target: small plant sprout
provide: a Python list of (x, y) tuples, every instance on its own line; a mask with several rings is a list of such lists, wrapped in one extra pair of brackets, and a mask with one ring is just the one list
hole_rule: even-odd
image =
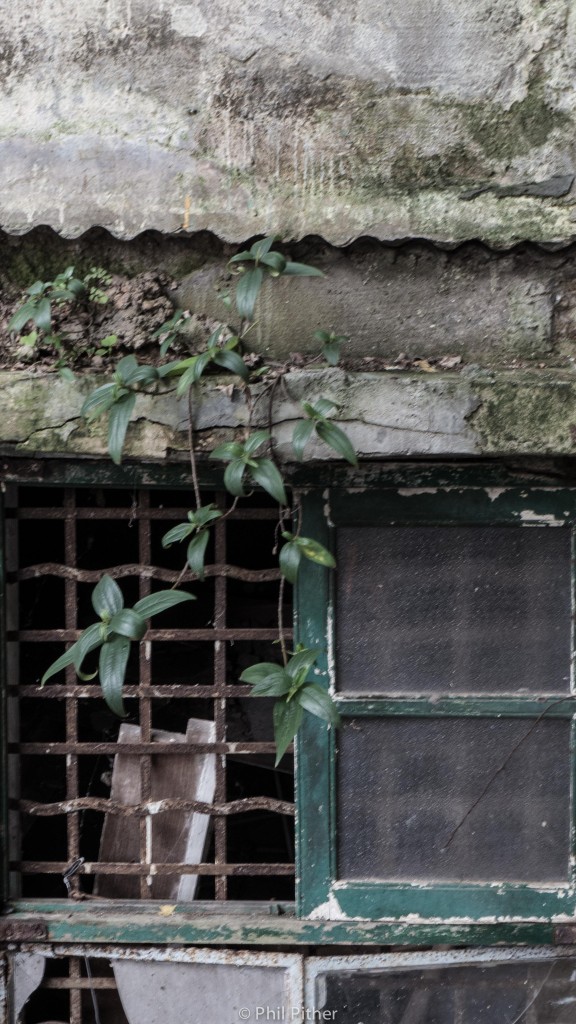
[(159, 380), (159, 372), (155, 367), (139, 364), (135, 356), (129, 355), (120, 360), (116, 367), (112, 382), (99, 386), (84, 402), (80, 413), (90, 422), (108, 413), (108, 448), (110, 456), (115, 464), (120, 464), (127, 429), (136, 401), (136, 385), (153, 384)]
[(352, 465), (357, 466), (357, 455), (348, 437), (343, 430), (328, 419), (338, 411), (338, 406), (330, 400), (320, 398), (313, 404), (305, 402), (302, 406), (307, 418), (298, 423), (293, 432), (292, 443), (295, 454), (300, 462), (303, 458), (304, 449), (314, 432), (322, 440)]
[(253, 320), (254, 307), (265, 276), (277, 277), (282, 276), (323, 277), (323, 272), (312, 266), (287, 260), (281, 253), (271, 250), (277, 236), (272, 235), (253, 244), (250, 249), (237, 254), (230, 259), (229, 265), (233, 271), (239, 275), (236, 292), (236, 302), (237, 310), (241, 318), (247, 320)]
[(180, 376), (177, 391), (178, 396), (187, 392), (193, 385), (197, 383), (210, 364), (227, 370), (247, 380), (249, 373), (248, 368), (237, 350), (239, 345), (239, 338), (234, 335), (221, 344), (220, 339), (225, 327), (220, 325), (210, 336), (205, 351), (185, 359), (173, 362), (162, 367), (162, 377)]
[(336, 727), (340, 721), (339, 713), (329, 693), (319, 685), (308, 681), (309, 672), (315, 663), (319, 652), (312, 649), (300, 649), (288, 661), (284, 667), (273, 663), (260, 663), (245, 670), (240, 676), (240, 680), (253, 685), (252, 695), (256, 697), (272, 696), (276, 698), (273, 715), (276, 746), (277, 750), (275, 763), (277, 766), (299, 729), (305, 710)]
[(217, 447), (211, 454), (211, 458), (229, 462), (224, 474), (224, 483), (226, 488), (232, 495), (239, 497), (245, 494), (245, 479), (247, 475), (282, 505), (287, 505), (287, 498), (281, 474), (271, 459), (263, 456), (257, 456), (256, 453), (261, 446), (270, 441), (269, 431), (261, 430), (252, 434), (243, 442), (227, 442)]
[(188, 522), (176, 525), (166, 533), (162, 539), (162, 547), (167, 548), (176, 543), (191, 537), (187, 549), (187, 564), (200, 580), (204, 580), (204, 561), (206, 549), (210, 537), (209, 524), (222, 517), (222, 513), (212, 504), (208, 505), (198, 508), (196, 512), (191, 511), (187, 513)]
[(314, 331), (314, 338), (322, 347), (322, 354), (327, 363), (332, 366), (336, 366), (339, 362), (341, 345), (350, 339), (345, 335), (338, 335), (334, 332), (330, 332), (323, 330)]
[(182, 331), (182, 327), (189, 315), (187, 311), (179, 310), (172, 317), (152, 333), (152, 337), (158, 339), (160, 343), (160, 348), (159, 352), (161, 359), (165, 356), (167, 352)]
[[(125, 716), (122, 694), (131, 642), (142, 640), (147, 628), (146, 620), (163, 611), (194, 598), (191, 594), (175, 590), (163, 591), (143, 598), (135, 604), (133, 609), (125, 608), (123, 595), (117, 583), (109, 575), (104, 575), (92, 592), (92, 605), (100, 620), (86, 629), (68, 651), (51, 664), (42, 677), (41, 688), (53, 676), (72, 664), (80, 679), (91, 679), (98, 675), (105, 702), (114, 713), (121, 717)], [(86, 655), (100, 647), (99, 666), (98, 671), (86, 677), (82, 672), (82, 666)]]
[(313, 539), (294, 535), (287, 531), (283, 531), (282, 536), (287, 542), (280, 551), (279, 561), (281, 573), (288, 582), (295, 584), (301, 559), (304, 557), (311, 561), (329, 568), (334, 568), (336, 564), (334, 557), (323, 545)]

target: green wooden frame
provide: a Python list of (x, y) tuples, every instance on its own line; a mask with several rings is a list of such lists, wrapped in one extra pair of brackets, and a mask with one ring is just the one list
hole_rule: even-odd
[[(576, 775), (576, 737), (574, 697), (566, 697), (566, 702), (550, 707), (549, 717), (570, 720), (573, 763), (571, 787), (571, 875), (564, 885), (506, 883), (498, 887), (491, 883), (413, 883), (339, 879), (337, 870), (336, 763), (336, 734), (308, 717), (297, 743), (298, 773), (298, 908), (300, 915), (333, 920), (366, 919), (395, 922), (493, 923), (505, 920), (541, 922), (576, 918), (576, 826), (575, 811)], [(535, 486), (462, 486), (456, 482), (433, 487), (434, 475), (429, 475), (426, 488), (414, 486), (381, 486), (376, 489), (332, 489), (319, 496), (309, 492), (302, 495), (302, 534), (315, 537), (328, 547), (334, 548), (335, 533), (340, 526), (430, 525), (524, 525), (570, 529), (574, 539), (576, 522), (576, 489)], [(447, 696), (431, 703), (427, 697), (346, 696), (333, 693), (342, 717), (424, 716), (430, 718), (446, 716), (536, 718), (557, 699), (555, 695), (503, 696)], [(331, 652), (334, 648), (334, 587), (327, 569), (307, 563), (301, 571), (298, 592), (298, 639), (304, 644)], [(326, 685), (333, 680), (335, 668), (331, 656), (321, 665)], [(576, 650), (574, 630), (571, 647)]]
[[(330, 828), (334, 826), (334, 811), (326, 767), (334, 758), (334, 736), (307, 716), (297, 750), (299, 781), (297, 817), (299, 891), (297, 904), (177, 904), (169, 916), (155, 901), (73, 903), (68, 900), (13, 900), (5, 905), (7, 932), (0, 934), (0, 939), (30, 942), (34, 929), (38, 929), (37, 941), (167, 945), (182, 944), (303, 947), (326, 945), (347, 947), (456, 945), (527, 944), (566, 942), (552, 920), (509, 920), (487, 923), (399, 920), (329, 920), (305, 916), (327, 898), (335, 869), (334, 848), (330, 849)], [(407, 464), (373, 463), (354, 470), (338, 465), (294, 468), (292, 483), (307, 490), (302, 499), (306, 531), (329, 544), (331, 529), (324, 511), (326, 485), (376, 490), (375, 501), (367, 493), (347, 496), (358, 504), (356, 508), (377, 510), (382, 498), (398, 488), (457, 488), (460, 492), (479, 486), (489, 488), (518, 487), (524, 496), (528, 487), (538, 490), (562, 486), (562, 493), (573, 495), (565, 488), (576, 481), (576, 464), (566, 459), (533, 466), (527, 461), (510, 468), (503, 463), (475, 461), (460, 465), (426, 462)], [(157, 465), (129, 462), (117, 468), (106, 459), (4, 459), (1, 472), (5, 481), (31, 486), (112, 487), (189, 487), (189, 465), (182, 461)], [(326, 625), (330, 616), (331, 574), (305, 561), (298, 589), (297, 629), (301, 640), (326, 650)], [(212, 463), (200, 467), (202, 484), (211, 488), (222, 480)], [(1, 779), (6, 779), (5, 715), (0, 740)], [(6, 837), (6, 787), (0, 787), (0, 816)], [(5, 703), (5, 674), (1, 676), (0, 715)], [(549, 498), (545, 493), (536, 499), (544, 515)], [(6, 877), (6, 852), (3, 848), (0, 876)], [(365, 917), (372, 918), (374, 907), (371, 893)], [(558, 501), (563, 510), (574, 508), (574, 497), (570, 506)], [(458, 706), (451, 701), (439, 711)], [(3, 568), (0, 572), (0, 591), (4, 580)], [(324, 672), (328, 672), (328, 658), (325, 654)]]

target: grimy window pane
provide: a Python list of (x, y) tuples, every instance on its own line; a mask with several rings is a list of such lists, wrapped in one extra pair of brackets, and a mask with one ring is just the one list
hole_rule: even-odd
[(338, 530), (337, 640), (338, 663), (337, 684), (340, 691), (425, 693), (430, 691), (475, 692), (565, 692), (569, 688), (571, 611), (570, 562), (570, 531), (560, 528), (470, 527), (412, 527), (342, 528)]
[(338, 735), (338, 865), (340, 878), (409, 881), (476, 881), (567, 882), (569, 849), (570, 722), (542, 720), (524, 741), (446, 848), (450, 836), (509, 753), (527, 733), (534, 721), (523, 719), (349, 719)]
[(574, 987), (575, 959), (536, 963), (413, 968), (399, 972), (381, 970), (352, 972), (336, 971), (320, 975), (317, 980), (316, 1006), (329, 1010), (334, 1015), (329, 1019), (367, 1024), (511, 1024), (573, 1024), (576, 1017), (576, 993)]

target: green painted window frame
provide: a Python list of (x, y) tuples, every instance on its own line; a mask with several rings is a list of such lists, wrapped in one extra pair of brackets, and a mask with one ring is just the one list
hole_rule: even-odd
[[(576, 706), (570, 699), (551, 707), (546, 717), (570, 720), (572, 761), (570, 805), (571, 815), (571, 869), (567, 885), (504, 883), (417, 883), (338, 879), (337, 866), (336, 764), (338, 736), (308, 716), (299, 735), (297, 748), (298, 811), (297, 826), (297, 908), (301, 916), (332, 920), (381, 920), (400, 924), (442, 922), (465, 923), (512, 920), (519, 922), (564, 920), (576, 917)], [(446, 475), (437, 474), (442, 486), (434, 487), (434, 474), (429, 474), (426, 486), (399, 486), (398, 473), (393, 484), (375, 488), (329, 489), (321, 495), (313, 492), (302, 493), (302, 534), (315, 537), (332, 550), (339, 526), (427, 525), (511, 525), (571, 530), (573, 596), (575, 579), (576, 489), (563, 486), (470, 486), (468, 473), (467, 486), (446, 485)], [(359, 716), (375, 718), (401, 715), (434, 718), (446, 716), (536, 718), (557, 699), (555, 695), (485, 696), (408, 697), (344, 696), (334, 686), (337, 669), (328, 653), (334, 651), (335, 607), (334, 573), (308, 562), (301, 570), (297, 595), (298, 641), (323, 650), (321, 669), (325, 685), (330, 687), (343, 719)], [(572, 653), (576, 650), (574, 625), (572, 627)]]
[[(271, 903), (264, 906), (232, 904), (177, 904), (169, 916), (152, 902), (111, 903), (97, 900), (90, 901), (9, 899), (7, 883), (7, 787), (6, 706), (2, 537), (3, 523), (0, 536), (0, 898), (7, 927), (0, 940), (15, 942), (86, 943), (225, 946), (298, 948), (323, 945), (348, 947), (457, 945), (464, 946), (564, 944), (576, 940), (571, 928), (560, 930), (549, 920), (454, 924), (442, 921), (423, 922), (367, 919), (330, 921), (307, 916), (330, 885), (329, 821), (334, 808), (325, 802), (325, 779), (321, 776), (333, 751), (334, 736), (306, 721), (298, 747), (299, 792), (297, 796), (297, 872), (302, 874), (297, 905)], [(576, 482), (576, 466), (565, 461), (510, 469), (503, 463), (471, 461), (464, 465), (430, 463), (368, 464), (355, 471), (338, 463), (321, 468), (304, 464), (291, 470), (291, 481), (302, 502), (307, 530), (330, 543), (330, 530), (324, 511), (327, 486), (369, 489), (378, 494), (402, 487), (423, 488), (438, 486), (465, 489), (482, 485), (493, 489), (517, 485), (520, 478), (538, 489), (561, 486), (565, 492), (566, 477)], [(8, 458), (2, 460), (1, 473), (5, 483), (34, 486), (179, 488), (191, 485), (187, 463), (112, 465), (109, 460)], [(295, 622), (300, 639), (325, 648), (331, 582), (330, 574), (303, 560), (297, 598), (301, 606)], [(215, 487), (219, 478), (213, 465), (200, 467), (202, 486)], [(365, 494), (359, 496), (358, 514), (362, 517), (365, 506)], [(320, 763), (320, 775), (313, 774), (316, 763)]]

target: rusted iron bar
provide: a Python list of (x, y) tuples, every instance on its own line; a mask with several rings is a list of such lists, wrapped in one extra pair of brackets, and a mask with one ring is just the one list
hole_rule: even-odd
[(139, 743), (137, 747), (133, 744), (106, 742), (76, 742), (72, 743), (60, 742), (27, 742), (9, 745), (9, 753), (14, 753), (42, 755), (95, 754), (113, 755), (121, 753), (137, 756), (144, 754), (160, 755), (206, 753), (231, 754), (276, 753), (276, 748), (273, 742), (221, 742), (212, 743), (175, 743), (167, 744), (155, 742)]
[[(132, 563), (96, 570), (82, 570), (58, 563), (46, 562), (23, 568), (13, 574), (14, 580), (20, 582), (30, 580), (49, 575), (78, 582), (98, 582), (104, 574), (116, 579), (135, 577), (146, 579), (152, 579), (168, 583), (194, 581), (198, 579), (198, 575), (189, 570), (184, 575), (180, 572), (146, 564)], [(228, 564), (205, 565), (204, 576), (209, 577), (222, 577), (235, 579), (245, 582), (272, 582), (280, 579), (280, 571), (276, 569), (253, 570)]]
[(39, 986), (41, 990), (49, 989), (54, 990), (69, 990), (73, 989), (84, 990), (98, 989), (103, 990), (116, 990), (117, 986), (114, 977), (106, 977), (92, 976), (92, 978), (74, 978), (58, 977), (46, 978)]
[[(79, 506), (76, 511), (76, 520), (126, 520), (130, 521), (133, 517), (133, 510), (128, 507), (106, 508), (91, 508)], [(28, 507), (16, 509), (9, 517), (24, 520), (57, 520), (66, 518), (65, 509), (58, 507)], [(138, 509), (139, 518), (164, 521), (185, 521), (190, 507), (182, 507)], [(229, 521), (236, 520), (248, 521), (267, 520), (277, 520), (278, 516), (277, 510), (273, 508), (237, 508), (226, 516)]]
[[(109, 874), (128, 875), (145, 877), (149, 874), (163, 875), (168, 874), (200, 874), (210, 876), (228, 875), (241, 876), (289, 876), (294, 874), (295, 868), (294, 864), (249, 863), (191, 864), (173, 863), (143, 863), (86, 862), (83, 866), (85, 875), (100, 874)], [(66, 862), (43, 862), (23, 861), (11, 863), (10, 868), (29, 874), (60, 874), (66, 869)]]
[[(102, 690), (100, 684), (55, 684), (51, 682), (41, 690), (38, 684), (14, 684), (8, 688), (11, 696), (56, 700), (68, 697), (102, 699)], [(143, 692), (151, 698), (172, 699), (191, 698), (214, 698), (214, 685), (168, 683), (164, 684), (145, 686), (141, 684), (125, 685), (123, 691), (124, 697), (136, 697)], [(228, 699), (251, 696), (252, 686), (245, 684), (228, 684), (219, 692)]]
[[(277, 630), (266, 628), (222, 628), (214, 627), (198, 629), (194, 628), (184, 629), (149, 629), (145, 635), (144, 640), (153, 641), (233, 641), (237, 642), (254, 640), (259, 641), (277, 641), (278, 634)], [(50, 630), (24, 630), (8, 632), (7, 639), (12, 641), (17, 640), (21, 642), (74, 641), (80, 636), (81, 630), (67, 628)], [(285, 630), (285, 636), (292, 637), (292, 631)]]
[(258, 810), (294, 816), (294, 804), (269, 797), (249, 797), (221, 804), (175, 798), (170, 798), (133, 805), (119, 804), (107, 799), (94, 797), (79, 797), (79, 798), (46, 804), (23, 800), (15, 802), (15, 806), (19, 808), (23, 813), (40, 816), (52, 816), (85, 810), (125, 817), (139, 817), (154, 816), (172, 811), (193, 812), (216, 816), (225, 816)]

